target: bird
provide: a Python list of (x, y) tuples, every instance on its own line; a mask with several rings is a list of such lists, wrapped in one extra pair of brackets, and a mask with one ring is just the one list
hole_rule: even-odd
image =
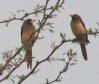
[(88, 36), (86, 28), (84, 23), (81, 17), (77, 14), (72, 14), (74, 15), (70, 15), (72, 19), (71, 18), (71, 22), (70, 25), (73, 33), (81, 47), (82, 54), (85, 61), (88, 60), (86, 46), (86, 44), (90, 43), (89, 39), (88, 41)]
[(36, 30), (33, 24), (33, 22), (34, 24), (36, 20), (34, 19), (28, 19), (24, 21), (21, 28), (21, 41), (24, 49), (26, 53), (25, 59), (24, 59), (27, 63), (27, 68), (30, 68), (31, 70), (32, 66), (32, 47), (34, 43), (36, 35), (37, 29)]

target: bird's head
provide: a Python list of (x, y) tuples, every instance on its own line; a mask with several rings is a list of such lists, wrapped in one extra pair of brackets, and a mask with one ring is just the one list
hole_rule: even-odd
[(77, 20), (75, 19), (80, 19), (80, 16), (77, 14), (72, 14), (74, 15), (70, 15), (72, 19)]
[(31, 22), (35, 28), (35, 29), (39, 29), (39, 21), (38, 20), (33, 18), (34, 19), (30, 19), (33, 20)]
[(28, 24), (34, 25), (34, 24), (36, 21), (34, 18), (32, 19), (28, 19), (24, 22)]
[(37, 20), (33, 18), (34, 19), (28, 19), (24, 21), (26, 22), (23, 22), (34, 27), (36, 28), (34, 29), (38, 29), (39, 28), (38, 21), (39, 20)]

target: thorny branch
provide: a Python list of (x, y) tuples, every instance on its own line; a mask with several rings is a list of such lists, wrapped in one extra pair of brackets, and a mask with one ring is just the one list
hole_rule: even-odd
[[(60, 78), (63, 73), (67, 72), (68, 69), (71, 64), (74, 65), (77, 63), (77, 62), (74, 58), (75, 58), (76, 54), (76, 52), (72, 52), (72, 49), (70, 49), (67, 54), (68, 56), (68, 61), (66, 63), (65, 60), (60, 60), (63, 61), (65, 64), (64, 68), (59, 72), (59, 73), (54, 80), (50, 81), (47, 79), (46, 84), (51, 84), (55, 82), (60, 82), (62, 78)], [(76, 61), (72, 62), (72, 63), (70, 62), (74, 60), (73, 59)]]
[[(12, 21), (19, 20), (24, 21), (24, 19), (31, 15), (35, 15), (36, 16), (41, 13), (45, 14), (44, 15), (44, 18), (47, 14), (44, 12), (49, 11), (54, 9), (57, 10), (51, 6), (52, 7), (47, 8), (48, 2), (51, 0), (46, 0), (46, 5), (44, 7), (43, 5), (41, 6), (40, 7), (38, 3), (37, 8), (36, 7), (34, 11), (29, 13), (23, 10), (16, 11), (19, 13), (20, 12), (25, 12), (25, 14), (24, 15), (20, 17), (16, 17), (16, 13), (15, 15), (12, 13), (11, 13), (13, 17), (9, 17), (9, 19), (7, 20), (0, 21), (0, 23), (6, 23), (6, 26), (8, 26), (8, 24)], [(58, 5), (57, 4), (55, 5), (59, 8), (60, 6), (61, 8), (64, 2), (64, 0), (59, 0), (59, 2), (62, 1), (62, 3)]]
[(24, 62), (24, 58), (20, 63), (15, 66), (4, 78), (0, 79), (0, 82), (4, 81), (4, 80), (9, 78), (10, 75), (19, 67), (20, 67), (20, 65)]
[(19, 48), (15, 54), (10, 58), (6, 61), (5, 65), (0, 69), (0, 75), (2, 75), (2, 73), (9, 64), (10, 61), (18, 55), (23, 48), (22, 46), (21, 48)]
[[(24, 21), (24, 19), (27, 17), (34, 14), (34, 15), (42, 12), (42, 11), (44, 11), (44, 8), (42, 8), (35, 11), (34, 12), (28, 13), (28, 12), (25, 12), (25, 14), (22, 17), (16, 17), (16, 15), (13, 16), (12, 18), (9, 17), (9, 19), (7, 20), (0, 21), (0, 23), (5, 23), (8, 24), (10, 22), (15, 20), (21, 20), (21, 21)], [(52, 10), (52, 7), (48, 8), (46, 10)], [(20, 11), (17, 11), (17, 12), (20, 12)], [(21, 10), (22, 11), (22, 10)]]

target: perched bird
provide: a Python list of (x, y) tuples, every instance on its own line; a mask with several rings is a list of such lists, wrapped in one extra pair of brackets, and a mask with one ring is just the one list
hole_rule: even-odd
[(27, 67), (31, 69), (32, 67), (32, 47), (35, 39), (35, 35), (37, 31), (33, 25), (33, 23), (37, 20), (33, 19), (28, 19), (24, 21), (21, 29), (21, 38), (22, 44), (26, 52), (25, 60), (27, 63)]
[(72, 19), (71, 21), (71, 25), (70, 23), (72, 31), (75, 36), (81, 47), (81, 49), (83, 56), (84, 59), (87, 60), (87, 55), (86, 46), (85, 45), (89, 43), (90, 43), (88, 39), (88, 37), (85, 25), (84, 24), (84, 23), (81, 18), (78, 14), (73, 14), (75, 15), (70, 15)]

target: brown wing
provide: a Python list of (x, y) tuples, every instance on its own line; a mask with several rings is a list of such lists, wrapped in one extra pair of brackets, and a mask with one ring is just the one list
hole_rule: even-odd
[(80, 17), (80, 21), (84, 28), (86, 29), (86, 27), (82, 19)]
[[(88, 41), (88, 37), (87, 30), (85, 36), (86, 40), (86, 44), (90, 43), (89, 39)], [(81, 18), (80, 17), (80, 19), (82, 24), (86, 31), (86, 29), (85, 25)]]

